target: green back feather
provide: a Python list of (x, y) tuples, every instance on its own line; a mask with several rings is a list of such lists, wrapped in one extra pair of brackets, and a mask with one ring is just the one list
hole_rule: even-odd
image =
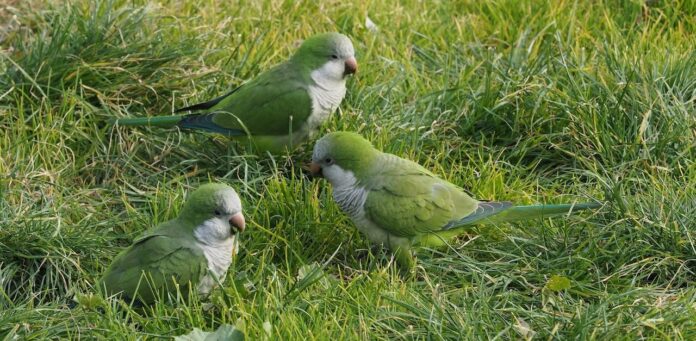
[(182, 293), (186, 294), (190, 283), (195, 287), (207, 270), (207, 261), (201, 249), (197, 246), (192, 238), (184, 238), (176, 235), (179, 230), (179, 220), (172, 220), (159, 226), (157, 230), (146, 234), (138, 239), (128, 248), (120, 253), (114, 260), (98, 283), (100, 289), (105, 289), (107, 294), (111, 295), (120, 294), (126, 300), (135, 299), (144, 304), (153, 303), (157, 297), (176, 294), (178, 285)]

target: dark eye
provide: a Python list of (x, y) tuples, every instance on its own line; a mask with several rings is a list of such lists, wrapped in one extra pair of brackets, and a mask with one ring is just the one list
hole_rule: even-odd
[(214, 213), (216, 216), (220, 216), (221, 214), (221, 212), (220, 211), (216, 209), (214, 212)]
[(326, 164), (331, 165), (334, 163), (334, 159), (333, 159), (329, 157), (328, 157), (324, 160)]
[(338, 56), (336, 54), (332, 54), (331, 57), (333, 59), (338, 59)]

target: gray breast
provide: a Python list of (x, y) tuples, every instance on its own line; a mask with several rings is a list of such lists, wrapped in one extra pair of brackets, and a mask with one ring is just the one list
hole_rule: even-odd
[(341, 209), (349, 216), (354, 219), (362, 217), (364, 204), (367, 198), (368, 191), (363, 188), (356, 186), (352, 186), (348, 187), (335, 189), (333, 195), (334, 199)]

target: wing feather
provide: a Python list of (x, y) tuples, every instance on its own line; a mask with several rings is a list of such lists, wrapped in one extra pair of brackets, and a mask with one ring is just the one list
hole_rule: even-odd
[(152, 303), (160, 295), (175, 294), (177, 285), (184, 295), (192, 287), (188, 285), (198, 283), (207, 270), (207, 261), (202, 251), (192, 243), (183, 242), (181, 238), (177, 238), (162, 234), (151, 234), (140, 238), (130, 247), (119, 254), (107, 271), (102, 281), (109, 294), (115, 294), (120, 293), (128, 298), (135, 298), (144, 303)]
[[(277, 66), (260, 75), (253, 80), (239, 87), (226, 95), (207, 102), (189, 107), (184, 109), (206, 109), (208, 114), (213, 114), (212, 123), (219, 126), (219, 131), (248, 132), (253, 135), (275, 135), (282, 136), (300, 129), (312, 113), (312, 103), (308, 91), (308, 81), (302, 77), (302, 72), (293, 64), (285, 63)], [(207, 127), (212, 132), (215, 128)]]
[(365, 204), (365, 212), (368, 218), (390, 234), (401, 237), (414, 237), (420, 234), (434, 232), (443, 230), (450, 222), (461, 219), (475, 210), (477, 206), (477, 201), (473, 199), (460, 188), (435, 176), (424, 168), (410, 161), (394, 157), (386, 161), (378, 176), (374, 176)]

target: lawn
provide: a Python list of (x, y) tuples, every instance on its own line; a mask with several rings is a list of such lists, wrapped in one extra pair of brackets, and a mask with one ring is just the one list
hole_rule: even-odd
[[(158, 1), (7, 1), (0, 5), (0, 337), (7, 339), (155, 339), (188, 333), (194, 328), (210, 331), (225, 323), (237, 326), (250, 340), (429, 339), (622, 339), (696, 340), (696, 1), (658, 1), (471, 1)], [(335, 30), (352, 37), (360, 67), (338, 112), (324, 126), (322, 131), (356, 130), (381, 149), (418, 162), (481, 199), (513, 201), (522, 204), (603, 201), (602, 209), (573, 216), (475, 228), (445, 248), (419, 251), (417, 276), (403, 277), (387, 253), (370, 245), (332, 200), (329, 183), (308, 178), (301, 165), (310, 159), (312, 141), (288, 156), (250, 155), (222, 136), (174, 130), (114, 128), (106, 123), (109, 118), (166, 114), (179, 107), (216, 97), (285, 59), (308, 35)], [(248, 225), (224, 286), (206, 300), (177, 305), (159, 304), (145, 311), (94, 295), (94, 284), (114, 256), (147, 228), (176, 216), (187, 192), (210, 180), (234, 185), (244, 202)]]

